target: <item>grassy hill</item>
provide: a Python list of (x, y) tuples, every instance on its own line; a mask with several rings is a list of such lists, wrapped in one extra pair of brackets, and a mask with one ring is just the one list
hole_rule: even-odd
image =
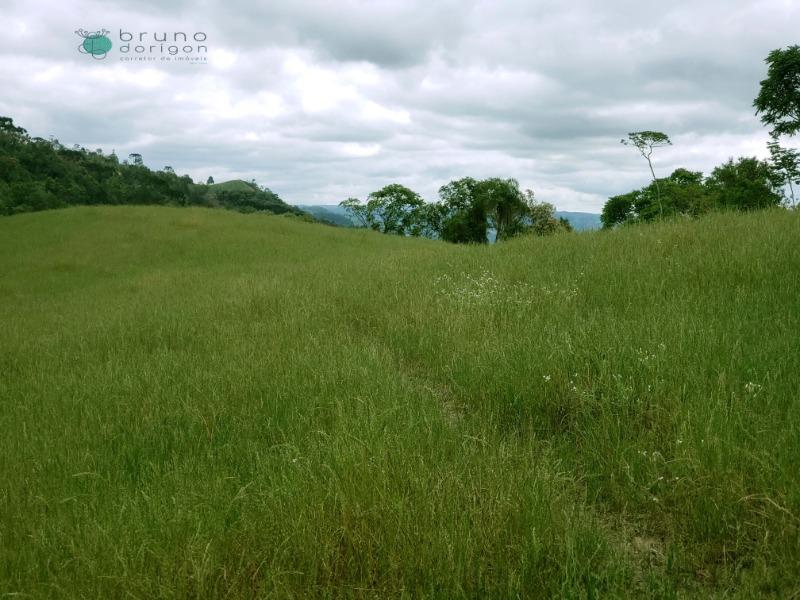
[(259, 190), (255, 184), (240, 180), (229, 180), (231, 181), (222, 182), (208, 185), (209, 189), (218, 192), (224, 191), (233, 192), (250, 192), (254, 193)]
[(157, 207), (90, 207), (18, 215), (0, 220), (0, 593), (49, 597), (305, 597), (309, 596), (582, 597), (792, 597), (800, 570), (800, 352), (800, 214), (783, 210), (574, 235), (521, 239), (489, 247), (467, 247), (315, 225), (268, 215)]

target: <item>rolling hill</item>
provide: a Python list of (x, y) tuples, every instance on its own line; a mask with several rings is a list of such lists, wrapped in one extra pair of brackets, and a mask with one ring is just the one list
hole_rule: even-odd
[(216, 192), (226, 191), (231, 192), (244, 192), (246, 193), (251, 192), (255, 193), (259, 190), (258, 186), (253, 183), (240, 180), (231, 180), (228, 181), (207, 185), (209, 189)]
[(778, 210), (542, 238), (528, 237), (492, 246), (465, 246), (331, 227), (276, 216), (194, 208), (101, 206), (22, 214), (0, 219), (0, 584), (3, 594), (37, 597), (523, 597), (792, 597), (800, 570), (800, 396), (800, 213)]

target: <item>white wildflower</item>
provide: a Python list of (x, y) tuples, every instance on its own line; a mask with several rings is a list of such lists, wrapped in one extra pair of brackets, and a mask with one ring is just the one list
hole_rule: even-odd
[(761, 385), (751, 382), (749, 382), (744, 386), (746, 391), (750, 394), (756, 394), (761, 391), (762, 387)]

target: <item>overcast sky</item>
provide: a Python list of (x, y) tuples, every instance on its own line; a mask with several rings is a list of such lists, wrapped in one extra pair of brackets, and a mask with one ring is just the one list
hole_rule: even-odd
[[(647, 184), (648, 174), (644, 160), (618, 142), (629, 130), (654, 129), (669, 133), (675, 146), (656, 155), (657, 173), (664, 176), (678, 166), (706, 172), (732, 155), (765, 156), (766, 132), (753, 113), (752, 101), (765, 74), (764, 58), (771, 49), (800, 43), (800, 0), (736, 1), (524, 0), (279, 0), (174, 1), (0, 0), (4, 29), (0, 39), (0, 112), (33, 134), (125, 156), (137, 151), (154, 170), (167, 165), (198, 180), (255, 179), (292, 204), (334, 204), (350, 196), (361, 198), (386, 184), (399, 181), (434, 201), (439, 187), (455, 177), (510, 176), (562, 210), (599, 211), (607, 197)], [(166, 35), (199, 32), (207, 34), (208, 64), (202, 65), (160, 61), (122, 62), (120, 31)], [(113, 48), (102, 61), (79, 52), (77, 29), (108, 29)]]

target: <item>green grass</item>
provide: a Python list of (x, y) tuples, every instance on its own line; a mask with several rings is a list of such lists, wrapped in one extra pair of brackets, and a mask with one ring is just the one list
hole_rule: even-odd
[(69, 209), (0, 219), (0, 593), (59, 598), (354, 597), (797, 597), (800, 588), (800, 214), (778, 211), (510, 242), (491, 247), (468, 247), (318, 226), (275, 217), (196, 209), (106, 207)]

